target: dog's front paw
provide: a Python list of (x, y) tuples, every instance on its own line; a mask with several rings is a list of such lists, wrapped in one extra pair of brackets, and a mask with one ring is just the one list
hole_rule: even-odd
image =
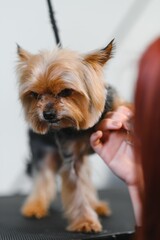
[(107, 203), (103, 201), (99, 201), (95, 206), (94, 208), (97, 214), (101, 216), (110, 216), (111, 214), (111, 210)]
[(21, 214), (22, 212), (23, 216), (28, 217), (35, 217), (39, 219), (44, 217), (48, 214), (48, 210), (43, 202), (43, 201), (36, 199), (34, 200), (26, 201), (26, 202), (23, 206), (21, 210)]
[(75, 222), (74, 222), (67, 227), (68, 232), (69, 231), (76, 232), (100, 232), (102, 229), (102, 227), (99, 221), (98, 220), (84, 219), (79, 220), (81, 221)]

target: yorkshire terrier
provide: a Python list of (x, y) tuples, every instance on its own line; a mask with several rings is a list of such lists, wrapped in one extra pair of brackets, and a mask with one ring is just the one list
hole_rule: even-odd
[(103, 72), (104, 65), (112, 57), (113, 43), (113, 39), (105, 48), (88, 54), (83, 55), (70, 50), (57, 48), (53, 51), (44, 51), (37, 54), (32, 54), (18, 46), (18, 54), (19, 60), (17, 66), (17, 70), (19, 78), (19, 96), (23, 106), (26, 119), (33, 131), (30, 131), (31, 142), (30, 142), (33, 160), (35, 180), (33, 190), (26, 200), (22, 209), (23, 216), (41, 218), (47, 215), (50, 205), (56, 194), (55, 178), (56, 173), (60, 173), (62, 180), (62, 199), (65, 215), (70, 223), (67, 228), (69, 231), (96, 232), (103, 230), (98, 215), (110, 216), (110, 210), (107, 203), (100, 201), (94, 188), (91, 179), (87, 156), (94, 152), (90, 145), (90, 135), (95, 131), (97, 123), (102, 119), (107, 112), (113, 110), (117, 102), (117, 98), (113, 89), (109, 86), (106, 87)]

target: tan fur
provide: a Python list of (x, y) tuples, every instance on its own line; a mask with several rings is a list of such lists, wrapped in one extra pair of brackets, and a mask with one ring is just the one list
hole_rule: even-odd
[[(78, 172), (78, 179), (77, 177), (72, 167), (72, 166), (68, 169), (62, 169), (62, 197), (63, 203), (67, 217), (72, 221), (73, 221), (81, 216), (84, 220), (86, 216), (92, 216), (93, 214), (93, 219), (97, 220), (97, 216), (95, 214), (94, 210), (103, 215), (109, 215), (110, 213), (109, 207), (105, 206), (104, 203), (103, 203), (99, 201), (95, 190), (92, 183), (90, 176), (89, 166), (88, 163), (88, 159), (83, 159), (83, 164), (80, 168)], [(103, 207), (103, 213), (99, 210), (100, 208), (102, 209)]]
[[(46, 161), (45, 167), (41, 173), (40, 171), (36, 177), (34, 184), (33, 189), (31, 193), (26, 200), (23, 206), (21, 211), (24, 216), (27, 217), (33, 217), (40, 218), (44, 217), (48, 214), (48, 210), (53, 199), (55, 198), (56, 194), (55, 176), (54, 173), (56, 166), (50, 165), (50, 156), (46, 156), (46, 158), (44, 162)], [(48, 165), (49, 162), (49, 167)]]
[[(48, 100), (47, 100), (46, 96), (52, 96), (52, 101), (58, 112), (61, 120), (62, 127), (66, 126), (64, 116), (67, 115), (74, 120), (76, 127), (80, 129), (85, 129), (94, 125), (98, 120), (104, 108), (106, 93), (104, 85), (104, 78), (101, 64), (96, 64), (96, 69), (88, 59), (89, 55), (84, 56), (67, 49), (57, 49), (53, 52), (41, 52), (36, 55), (27, 54), (27, 52), (20, 49), (19, 52), (20, 60), (17, 69), (19, 75), (20, 83), (19, 87), (20, 93), (20, 98), (24, 107), (26, 118), (36, 132), (44, 134), (48, 131), (48, 127), (43, 119), (39, 119), (40, 114), (43, 110)], [(56, 98), (57, 95), (62, 89), (69, 88), (74, 90), (74, 93), (70, 99), (61, 99), (61, 101)], [(31, 92), (35, 92), (41, 96), (42, 94), (44, 97), (40, 102), (41, 104), (29, 96)], [(89, 54), (93, 58), (95, 54)]]
[[(98, 121), (103, 113), (106, 97), (106, 91), (103, 73), (103, 66), (111, 58), (112, 45), (112, 41), (106, 48), (87, 55), (83, 55), (67, 49), (56, 49), (53, 51), (44, 51), (34, 55), (18, 47), (19, 62), (17, 68), (19, 79), (19, 95), (23, 106), (26, 119), (34, 131), (41, 134), (45, 134), (50, 130), (58, 130), (70, 127), (77, 130), (85, 130), (93, 127)], [(100, 232), (102, 228), (97, 215), (110, 215), (110, 208), (103, 202), (99, 201), (97, 194), (92, 184), (89, 169), (85, 155), (88, 154), (90, 132), (85, 135), (75, 139), (75, 141), (71, 139), (65, 142), (57, 141), (59, 152), (64, 163), (61, 169), (62, 183), (62, 198), (65, 214), (69, 222), (68, 231)], [(48, 212), (49, 205), (55, 194), (54, 177), (55, 167), (51, 164), (44, 168), (37, 176), (33, 190), (23, 206), (22, 213), (28, 217), (34, 216), (38, 218), (44, 217)], [(47, 108), (53, 110), (56, 115), (56, 121), (50, 122), (44, 118), (44, 113)], [(67, 160), (65, 154), (72, 155)], [(59, 157), (56, 161), (60, 161)]]
[[(96, 205), (100, 204), (100, 203), (97, 197), (90, 178), (88, 174), (88, 170), (87, 163), (85, 160), (82, 166), (81, 164), (81, 168), (79, 170), (78, 175), (78, 179), (72, 167), (68, 169), (62, 169), (62, 199), (65, 212), (70, 224), (67, 229), (69, 230), (76, 231), (94, 231), (96, 232), (101, 231), (102, 227), (100, 223), (99, 222), (98, 217), (95, 211), (95, 209)], [(106, 214), (107, 216), (107, 211)]]

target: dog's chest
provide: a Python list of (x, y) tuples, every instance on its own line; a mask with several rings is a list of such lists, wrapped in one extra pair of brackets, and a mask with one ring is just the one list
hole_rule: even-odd
[(64, 159), (71, 158), (74, 160), (78, 159), (83, 156), (88, 154), (93, 153), (93, 151), (90, 145), (90, 136), (93, 131), (93, 129), (83, 130), (78, 131), (74, 129), (70, 128), (65, 128), (67, 129), (62, 129), (55, 134), (56, 138), (56, 140), (59, 150), (60, 153), (63, 158)]
[[(73, 128), (68, 128), (62, 129), (56, 132), (55, 134), (56, 142), (58, 146), (58, 149), (60, 154), (64, 160), (69, 159), (73, 161), (76, 161), (83, 158), (83, 156), (88, 155), (94, 153), (94, 152), (90, 145), (90, 138), (91, 134), (95, 131), (97, 123), (94, 126), (88, 129), (84, 130), (77, 130)], [(107, 89), (107, 95), (104, 110), (101, 117), (99, 121), (104, 117), (107, 112), (112, 110), (114, 97), (115, 93), (113, 88), (109, 86)]]

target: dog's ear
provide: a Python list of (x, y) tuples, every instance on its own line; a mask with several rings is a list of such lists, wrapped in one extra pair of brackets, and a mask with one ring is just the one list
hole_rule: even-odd
[(97, 64), (101, 66), (104, 66), (107, 61), (113, 56), (113, 50), (115, 45), (114, 44), (114, 38), (106, 47), (102, 49), (92, 53), (85, 56), (85, 61), (86, 61), (94, 67), (96, 63), (97, 66)]
[(20, 61), (25, 62), (30, 59), (30, 57), (33, 55), (27, 51), (23, 49), (17, 44), (17, 53)]

